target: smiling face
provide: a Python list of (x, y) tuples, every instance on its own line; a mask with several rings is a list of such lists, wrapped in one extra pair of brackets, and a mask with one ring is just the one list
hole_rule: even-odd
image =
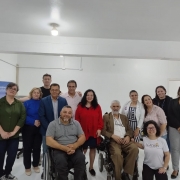
[(94, 97), (94, 95), (92, 91), (90, 91), (87, 93), (86, 100), (89, 104), (90, 103), (93, 101)]
[(153, 124), (149, 124), (147, 127), (147, 134), (150, 136), (156, 136), (156, 131), (157, 133), (155, 126)]
[(74, 83), (68, 83), (68, 93), (73, 94), (75, 94), (76, 86), (76, 84)]
[(166, 95), (166, 91), (162, 88), (157, 88), (156, 92), (158, 97), (160, 98), (158, 99), (165, 99)]
[(70, 120), (72, 117), (72, 109), (70, 108), (65, 107), (61, 110), (60, 114), (60, 118), (61, 116), (62, 121), (66, 122)]
[(147, 107), (151, 107), (153, 104), (152, 100), (150, 96), (145, 96), (143, 99), (143, 105), (144, 103)]
[(133, 93), (129, 93), (131, 94), (129, 95), (132, 102), (137, 102), (138, 100), (138, 94), (135, 92), (131, 92)]

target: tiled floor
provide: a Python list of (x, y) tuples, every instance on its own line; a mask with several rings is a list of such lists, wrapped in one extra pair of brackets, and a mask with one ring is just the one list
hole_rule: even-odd
[[(20, 159), (16, 159), (13, 169), (12, 174), (18, 177), (18, 180), (38, 180), (42, 179), (40, 177), (41, 173), (37, 173), (39, 174), (33, 172), (31, 176), (26, 176), (24, 172), (23, 157), (18, 158)], [(96, 172), (96, 176), (94, 177), (93, 177), (88, 173), (88, 180), (106, 180), (106, 172), (104, 169), (102, 173), (99, 172), (98, 167), (98, 155), (97, 153), (94, 165), (94, 168)], [(142, 170), (143, 156), (144, 158), (143, 150), (140, 150), (139, 155), (139, 164), (138, 169), (139, 167), (139, 173), (140, 175), (139, 180), (143, 179), (142, 178), (141, 174)], [(170, 167), (167, 173), (168, 173), (169, 180), (170, 178), (171, 180), (170, 175), (172, 172), (172, 168), (171, 161), (169, 165)], [(74, 178), (71, 175), (69, 178), (70, 180)], [(86, 156), (87, 157), (86, 159), (88, 162), (88, 152)], [(180, 177), (176, 178), (179, 179), (179, 178)], [(88, 164), (87, 167), (88, 169)]]

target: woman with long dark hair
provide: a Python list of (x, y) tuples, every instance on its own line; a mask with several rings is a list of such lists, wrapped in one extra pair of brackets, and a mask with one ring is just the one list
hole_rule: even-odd
[(178, 97), (178, 98), (171, 100), (169, 107), (169, 120), (170, 118), (169, 125), (169, 134), (170, 144), (171, 152), (172, 162), (173, 170), (174, 170), (172, 174), (171, 173), (171, 178), (174, 179), (178, 176), (179, 171), (179, 167), (180, 151), (180, 86), (177, 93)]
[(165, 140), (167, 137), (167, 133), (166, 128), (167, 122), (165, 114), (163, 110), (159, 107), (153, 104), (153, 102), (151, 96), (147, 95), (143, 95), (142, 98), (142, 102), (144, 106), (145, 111), (145, 115), (144, 122), (146, 122), (150, 120), (154, 120), (158, 125), (160, 128), (160, 133), (161, 131), (160, 136), (162, 136)]
[(167, 132), (167, 141), (166, 139), (169, 149), (170, 147), (169, 137), (168, 128), (168, 124), (169, 120), (168, 109), (170, 102), (173, 99), (167, 95), (166, 96), (166, 91), (165, 87), (160, 85), (161, 86), (157, 86), (155, 90), (155, 98), (153, 100), (153, 104), (158, 106), (163, 109), (164, 112), (166, 116), (167, 122), (167, 128), (166, 126)]
[(94, 161), (96, 152), (96, 149), (99, 137), (101, 135), (101, 131), (103, 127), (103, 124), (102, 113), (100, 105), (98, 103), (97, 98), (95, 93), (92, 89), (88, 89), (84, 94), (80, 103), (78, 106), (77, 111), (76, 109), (75, 119), (80, 122), (81, 125), (86, 137), (86, 141), (83, 146), (84, 152), (85, 153), (86, 153), (88, 146), (90, 149), (89, 156), (90, 160), (90, 164), (89, 171), (92, 176), (95, 176), (96, 174), (94, 169), (93, 168)]

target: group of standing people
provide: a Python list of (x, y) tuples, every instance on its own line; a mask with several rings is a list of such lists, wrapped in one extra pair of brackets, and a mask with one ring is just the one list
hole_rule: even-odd
[[(33, 165), (33, 170), (37, 173), (41, 172), (38, 166), (39, 162), (41, 149), (41, 143), (43, 146), (43, 153), (47, 152), (46, 137), (46, 133), (49, 123), (58, 118), (63, 107), (67, 105), (71, 106), (73, 113), (73, 118), (79, 122), (87, 139), (83, 145), (84, 154), (90, 147), (89, 156), (90, 164), (89, 171), (92, 176), (96, 175), (93, 165), (94, 163), (96, 152), (96, 148), (100, 140), (101, 132), (104, 126), (101, 108), (97, 100), (96, 94), (92, 89), (88, 89), (83, 96), (80, 92), (76, 92), (77, 85), (76, 81), (72, 80), (67, 83), (68, 91), (67, 93), (61, 94), (60, 88), (59, 84), (53, 83), (51, 85), (51, 75), (45, 74), (43, 77), (44, 86), (39, 88), (33, 88), (30, 92), (29, 96), (18, 100), (14, 97), (19, 89), (17, 84), (13, 83), (8, 84), (6, 91), (6, 96), (0, 99), (0, 171), (0, 180), (17, 180), (17, 178), (11, 174), (12, 169), (18, 148), (20, 128), (22, 128), (23, 143), (24, 153), (23, 151), (25, 171), (26, 175), (30, 176), (32, 172), (31, 169), (31, 164)], [(146, 124), (146, 129), (143, 129), (144, 134), (149, 138), (148, 141), (158, 139), (160, 136), (163, 140), (160, 139), (162, 145), (161, 147), (162, 151), (165, 156), (165, 166), (168, 164), (168, 158), (169, 147), (171, 150), (173, 168), (173, 172), (170, 178), (176, 178), (179, 172), (180, 128), (180, 88), (178, 91), (178, 99), (173, 99), (166, 95), (166, 89), (162, 86), (158, 86), (155, 91), (157, 96), (153, 99), (148, 95), (143, 95), (141, 104), (138, 100), (138, 94), (134, 89), (129, 93), (130, 101), (125, 104), (122, 109), (122, 114), (127, 117), (129, 125), (133, 131), (133, 136), (131, 140), (137, 142), (138, 148), (143, 146), (139, 144), (141, 137), (141, 130), (144, 123), (151, 122), (152, 119), (154, 123)], [(147, 180), (146, 172), (153, 172), (148, 178), (156, 175), (157, 166), (151, 166), (151, 162), (147, 161), (146, 166), (146, 170), (142, 179)], [(150, 151), (146, 150), (145, 143), (143, 147), (145, 150), (145, 158), (149, 157)], [(7, 154), (5, 170), (3, 170), (4, 160), (6, 151)], [(166, 174), (166, 169), (168, 167), (164, 167), (160, 174)], [(152, 134), (151, 130), (153, 130), (160, 132)], [(31, 163), (31, 154), (33, 154), (33, 162)], [(167, 142), (169, 146), (164, 145), (165, 139)], [(144, 142), (148, 139), (143, 138)], [(166, 179), (167, 175), (162, 178)], [(21, 102), (20, 101), (24, 102), (24, 106)], [(43, 172), (41, 177), (43, 178)]]

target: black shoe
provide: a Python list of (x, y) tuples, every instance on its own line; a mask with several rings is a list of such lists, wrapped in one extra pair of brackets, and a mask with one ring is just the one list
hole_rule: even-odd
[(129, 175), (127, 173), (123, 172), (122, 175), (122, 180), (130, 180)]
[(42, 179), (44, 179), (44, 176), (42, 175), (44, 175), (42, 171), (41, 178)]
[(92, 176), (95, 176), (96, 174), (95, 170), (93, 169), (90, 170), (89, 168), (89, 171)]
[(5, 176), (6, 180), (18, 180), (18, 178), (11, 174)]
[[(176, 175), (175, 176), (172, 172), (171, 176), (171, 179), (174, 179), (178, 176), (179, 170), (178, 170)], [(173, 172), (174, 172), (174, 171), (173, 170)]]

